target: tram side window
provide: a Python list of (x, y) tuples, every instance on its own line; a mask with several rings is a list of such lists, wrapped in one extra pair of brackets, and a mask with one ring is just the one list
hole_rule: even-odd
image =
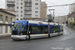
[(51, 26), (51, 33), (54, 33), (59, 32), (59, 26)]
[(46, 26), (42, 26), (41, 29), (41, 33), (48, 33), (48, 27)]
[(60, 26), (60, 31), (63, 31), (63, 26)]
[(33, 26), (31, 27), (32, 31), (31, 29), (32, 34), (40, 34), (40, 31), (41, 27), (37, 26)]

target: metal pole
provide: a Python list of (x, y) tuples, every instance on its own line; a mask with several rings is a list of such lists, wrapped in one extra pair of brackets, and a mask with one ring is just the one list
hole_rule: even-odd
[(50, 25), (48, 20), (48, 38), (50, 38)]
[(58, 26), (59, 24), (59, 15), (58, 17)]
[[(53, 20), (55, 19), (55, 8), (53, 11), (53, 15), (54, 19)], [(55, 25), (55, 21), (53, 21), (54, 23)]]

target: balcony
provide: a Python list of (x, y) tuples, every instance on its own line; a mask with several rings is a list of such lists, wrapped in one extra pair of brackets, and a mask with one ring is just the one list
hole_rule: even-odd
[(31, 0), (27, 1), (29, 0), (25, 0), (25, 3), (31, 3), (33, 1)]
[(27, 8), (25, 8), (25, 11), (33, 11), (31, 9)]
[(7, 6), (15, 6), (15, 4), (7, 4)]
[(25, 5), (25, 7), (31, 7), (33, 6), (29, 6)]
[(32, 7), (32, 4), (30, 3), (25, 3), (25, 7)]
[(24, 3), (33, 3), (28, 1), (27, 1)]
[(31, 13), (25, 13), (25, 15), (31, 15)]
[(32, 7), (32, 5), (25, 5), (25, 7)]
[(15, 0), (7, 0), (8, 3), (15, 3)]

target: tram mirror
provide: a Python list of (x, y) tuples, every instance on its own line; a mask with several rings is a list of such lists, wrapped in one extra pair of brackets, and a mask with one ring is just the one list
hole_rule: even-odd
[(13, 26), (15, 22), (11, 22), (10, 25), (10, 29), (12, 26), (12, 24)]

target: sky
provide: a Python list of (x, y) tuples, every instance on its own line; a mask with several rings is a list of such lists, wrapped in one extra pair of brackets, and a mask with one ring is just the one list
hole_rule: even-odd
[[(55, 9), (55, 16), (59, 16), (66, 15), (69, 13), (69, 6), (63, 6), (59, 7), (51, 7), (53, 8), (48, 7), (47, 10), (47, 14), (50, 14), (49, 9)], [(46, 2), (47, 6), (59, 5), (68, 4), (75, 3), (75, 0), (43, 0), (41, 1)], [(5, 8), (5, 0), (0, 0), (0, 8)]]

